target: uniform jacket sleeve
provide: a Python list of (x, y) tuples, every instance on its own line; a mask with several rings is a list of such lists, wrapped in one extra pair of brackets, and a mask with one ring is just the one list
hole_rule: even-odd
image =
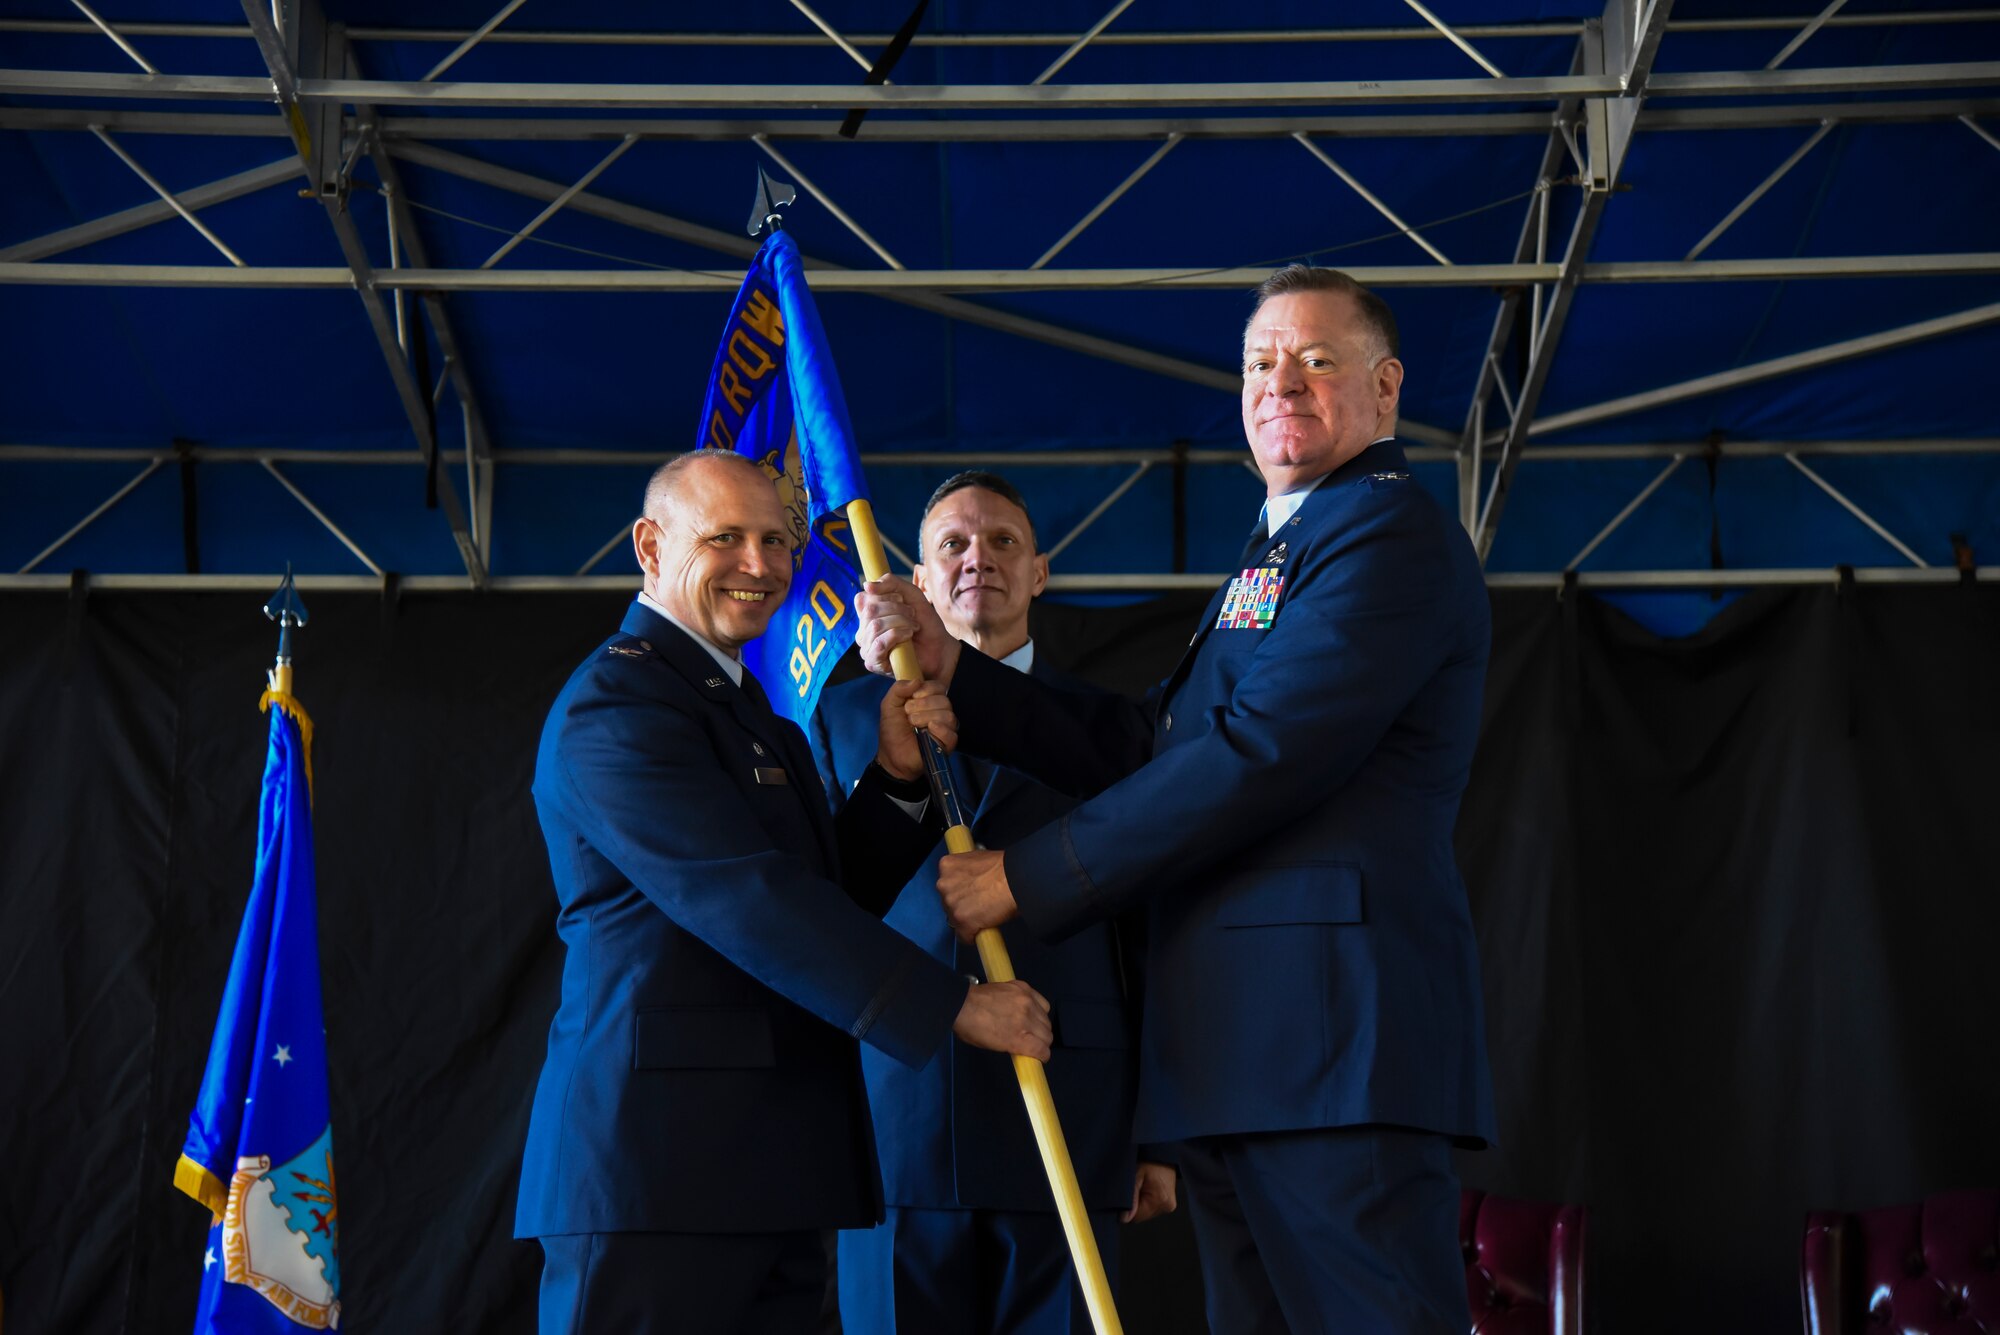
[[(1043, 939), (1057, 939), (1132, 905), (1162, 884), (1180, 884), (1226, 857), (1238, 856), (1317, 805), (1351, 778), (1450, 650), (1457, 601), (1449, 550), (1434, 531), (1430, 512), (1366, 490), (1347, 502), (1356, 509), (1300, 560), (1283, 605), (1227, 700), (1197, 717), (1175, 716), (1174, 727), (1190, 740), (1165, 749), (1059, 821), (1006, 851), (1006, 870), (1024, 922)], [(1039, 741), (1048, 737), (1045, 708), (1031, 710), (1023, 730)], [(981, 713), (982, 728), (1002, 723)]]
[(1152, 754), (1151, 701), (1143, 706), (1114, 693), (1098, 689), (1070, 689), (1012, 670), (967, 645), (962, 651), (949, 691), (959, 717), (961, 749), (1019, 770), (1056, 791), (1078, 799), (1094, 796), (1146, 762)]
[(878, 766), (866, 766), (844, 799), (835, 803), (835, 820), (842, 880), (850, 898), (878, 918), (887, 912), (908, 880), (915, 875), (939, 840), (943, 829), (936, 812), (927, 807), (919, 820), (887, 796)]
[[(671, 698), (667, 686), (636, 667), (609, 672), (592, 701), (572, 709), (558, 746), (559, 763), (551, 798), (562, 805), (583, 841), (606, 856), (666, 916), (759, 981), (813, 1014), (909, 1065), (921, 1067), (942, 1044), (965, 998), (966, 983), (858, 905), (799, 856), (777, 849), (740, 790), (720, 775), (711, 741), (698, 719)], [(889, 814), (914, 825), (884, 800), (863, 805), (851, 822), (854, 833)], [(895, 876), (894, 865), (869, 873)]]

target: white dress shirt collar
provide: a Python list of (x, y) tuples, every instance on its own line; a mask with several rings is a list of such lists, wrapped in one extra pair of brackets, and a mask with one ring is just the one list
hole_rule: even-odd
[[(1265, 531), (1267, 535), (1276, 533), (1300, 508), (1309, 494), (1325, 480), (1330, 474), (1323, 474), (1301, 487), (1267, 499), (1260, 513), (1265, 521)], [(1371, 442), (1371, 446), (1395, 439), (1392, 434)]]
[(1024, 673), (1031, 671), (1034, 654), (1034, 643), (1030, 638), (1014, 651), (1002, 657), (999, 661), (1002, 665), (1010, 667)]
[(638, 595), (639, 602), (686, 633), (712, 657), (736, 686), (741, 687), (744, 667), (739, 657), (725, 653), (721, 648), (687, 625), (642, 590)]

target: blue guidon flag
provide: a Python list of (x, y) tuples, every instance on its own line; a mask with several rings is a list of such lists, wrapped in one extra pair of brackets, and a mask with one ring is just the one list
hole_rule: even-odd
[(850, 500), (868, 498), (844, 398), (796, 246), (784, 231), (774, 231), (755, 256), (723, 331), (700, 421), (697, 447), (734, 450), (756, 460), (775, 481), (794, 541), (792, 581), (786, 599), (764, 635), (745, 647), (745, 663), (764, 687), (776, 712), (804, 724), (836, 662), (853, 642), (857, 620), (851, 603), (862, 582), (843, 510)]
[(317, 940), (308, 762), (310, 723), (291, 695), (273, 691), (264, 696), (271, 721), (260, 805), (256, 869), (229, 971), (207, 1063), (174, 1184), (211, 1211), (195, 1330), (200, 1335), (337, 1329), (340, 1313), (337, 1213)]

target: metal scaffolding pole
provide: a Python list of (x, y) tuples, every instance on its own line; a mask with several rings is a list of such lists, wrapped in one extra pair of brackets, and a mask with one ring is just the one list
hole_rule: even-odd
[(824, 191), (763, 137), (755, 136), (753, 141), (836, 219), (840, 222), (892, 270), (904, 270), (904, 266)]
[(1829, 0), (1828, 4), (1772, 58), (1765, 68), (1776, 69), (1782, 65), (1831, 18), (1844, 6), (1847, 0)]
[[(1531, 446), (1523, 455), (1523, 466), (1545, 463), (1614, 462), (1702, 454), (1727, 459), (1801, 457), (1959, 457), (2000, 455), (2000, 437), (1949, 437), (1877, 440), (1761, 441), (1606, 443)], [(204, 446), (172, 448), (140, 446), (79, 446), (0, 444), (0, 463), (174, 462), (183, 458), (217, 464), (308, 463), (333, 466), (414, 467), (424, 462), (406, 450)], [(1056, 451), (863, 451), (859, 457), (866, 468), (919, 468), (957, 470), (967, 466), (1017, 469), (1130, 467), (1149, 462), (1156, 466), (1180, 461), (1203, 467), (1255, 466), (1241, 446), (1209, 449), (1088, 448)], [(655, 468), (680, 452), (559, 447), (494, 450), (490, 462), (506, 467), (582, 467)], [(1410, 446), (1405, 453), (1413, 463), (1452, 463), (1457, 456), (1453, 447)], [(443, 450), (439, 458), (454, 467), (465, 462), (464, 450)]]
[[(1158, 140), (1174, 132), (1190, 139), (1233, 141), (1290, 137), (1299, 132), (1319, 140), (1487, 136), (1533, 136), (1548, 133), (1554, 118), (1549, 111), (1504, 111), (1363, 113), (1288, 116), (1012, 117), (997, 119), (870, 119), (868, 140), (875, 142), (946, 143)], [(616, 140), (630, 134), (642, 139), (706, 142), (747, 140), (759, 133), (774, 141), (843, 141), (838, 123), (816, 119), (614, 116), (455, 117), (426, 115), (377, 117), (377, 136), (388, 141)], [(1647, 107), (1645, 132), (1810, 127), (1835, 116), (1847, 124), (1904, 124), (2000, 115), (2000, 100), (1967, 95), (1936, 99)], [(0, 129), (83, 131), (95, 123), (115, 132), (242, 137), (280, 137), (287, 131), (266, 116), (222, 111), (138, 111), (109, 106), (86, 108), (0, 106)]]
[[(162, 198), (0, 249), (0, 263), (36, 261), (146, 227), (183, 214), (174, 205)], [(300, 164), (296, 154), (289, 154), (281, 160), (177, 193), (178, 204), (192, 212), (248, 195), (277, 184), (293, 181), (300, 177)]]
[(1576, 570), (1588, 556), (1630, 518), (1645, 501), (1679, 468), (1686, 458), (1685, 454), (1675, 454), (1662, 470), (1585, 545), (1566, 565), (1566, 570)]
[(791, 0), (792, 5), (865, 72), (872, 72), (872, 62), (816, 12), (802, 0)]
[(205, 224), (196, 217), (193, 211), (129, 153), (108, 133), (100, 127), (92, 127), (94, 135), (157, 195), (160, 201), (191, 226), (235, 267), (246, 268), (246, 263)]
[(1306, 135), (1302, 132), (1293, 134), (1293, 138), (1379, 214), (1442, 265), (1451, 265), (1452, 261), (1416, 229), (1408, 224), (1380, 199)]
[[(419, 458), (437, 446), (425, 388), (418, 386), (397, 340), (394, 324), (376, 285), (376, 274), (344, 199), (321, 192), (321, 203), (338, 242), (412, 431)], [(270, 82), (307, 170), (317, 172), (313, 145), (295, 91), (299, 83), (284, 41), (260, 0), (242, 0), (242, 7), (270, 71)], [(438, 470), (436, 496), (452, 532), (471, 583), (478, 588), (486, 579), (485, 567), (450, 474)], [(288, 0), (289, 28), (316, 47), (322, 60), (331, 68), (346, 69), (345, 51), (328, 41), (328, 30), (314, 0)]]
[[(856, 270), (815, 267), (813, 285), (822, 291), (867, 293), (956, 316), (956, 307), (971, 307), (941, 293), (1250, 290), (1272, 272), (1265, 268), (1206, 270), (1027, 269), (1023, 270)], [(1901, 277), (1957, 277), (2000, 273), (2000, 251), (1968, 254), (1783, 258), (1765, 260), (1605, 262), (1572, 266), (1568, 274), (1579, 285)], [(701, 293), (736, 290), (741, 277), (722, 270), (634, 269), (428, 269), (411, 266), (374, 273), (369, 282), (380, 291)], [(321, 290), (353, 286), (353, 273), (337, 267), (124, 264), (0, 261), (0, 285), (267, 288)], [(1561, 282), (1566, 270), (1558, 263), (1352, 266), (1344, 271), (1371, 288), (1439, 287), (1504, 288)], [(1235, 376), (1216, 370), (1196, 374), (1178, 369), (1192, 364), (1137, 360), (1129, 364), (1220, 388), (1236, 389)], [(1078, 335), (1076, 349), (1122, 362), (1124, 345)], [(1050, 331), (1025, 335), (1068, 347), (1058, 328), (1024, 320), (1021, 327)], [(985, 307), (957, 318), (1014, 331)], [(1457, 439), (1434, 428), (1424, 428), (1424, 439)]]
[(1463, 36), (1445, 23), (1417, 0), (1405, 0), (1406, 4), (1439, 33), (1495, 78), (1505, 78), (1503, 71), (1486, 57)]
[[(1584, 589), (1691, 589), (1836, 586), (1845, 578), (1868, 585), (1952, 585), (1963, 579), (1957, 569), (1900, 566), (1833, 569), (1818, 567), (1564, 572), (1558, 571), (1487, 573), (1489, 589), (1561, 589), (1572, 577)], [(266, 593), (282, 575), (173, 575), (108, 573), (89, 575), (92, 589), (121, 592), (229, 591)], [(1139, 573), (1051, 576), (1047, 588), (1054, 592), (1155, 592), (1215, 589), (1230, 577), (1225, 573)], [(486, 591), (508, 593), (633, 592), (636, 580), (634, 575), (584, 576), (535, 575), (489, 578)], [(298, 575), (295, 584), (303, 591), (380, 594), (383, 581), (365, 576)], [(69, 574), (0, 574), (0, 591), (63, 592), (72, 586)], [(398, 587), (409, 593), (465, 593), (462, 576), (403, 576)], [(2000, 583), (2000, 566), (1986, 566), (1973, 573), (1979, 583)], [(898, 559), (909, 565), (908, 555), (884, 541)]]
[(1040, 270), (1089, 227), (1172, 151), (1182, 140), (1182, 136), (1175, 134), (1168, 136), (1161, 146), (1123, 180), (1028, 267), (1032, 270)]
[(384, 574), (383, 569), (314, 503), (306, 495), (303, 491), (279, 470), (275, 463), (265, 459), (262, 466), (317, 520), (352, 554), (378, 578)]
[[(1499, 355), (1505, 351), (1514, 333), (1526, 284), (1504, 284), (1457, 444), (1459, 517), (1469, 535), (1476, 534), (1479, 524), (1478, 488), (1483, 476), (1484, 420), (1488, 397), (1500, 378)], [(1557, 170), (1562, 164), (1567, 147), (1564, 134), (1553, 127), (1547, 131), (1544, 152), (1535, 177), (1535, 189), (1522, 222), (1513, 254), (1515, 264), (1545, 260), (1551, 191)], [(1532, 284), (1530, 331), (1541, 329), (1542, 286)], [(1556, 125), (1566, 125), (1582, 112), (1579, 102), (1567, 102), (1556, 112)], [(1581, 68), (1583, 56), (1580, 43), (1571, 68)]]
[(1061, 539), (1049, 549), (1047, 556), (1052, 560), (1073, 543), (1113, 506), (1129, 492), (1152, 468), (1153, 463), (1149, 460), (1140, 462), (1132, 472), (1113, 488), (1111, 492), (1090, 511)]
[(1807, 465), (1793, 452), (1784, 456), (1789, 463), (1878, 536), (1892, 546), (1917, 568), (1929, 568), (1929, 563), (1848, 497), (1836, 488), (1821, 475)]
[(478, 268), (491, 269), (502, 259), (535, 233), (543, 225), (638, 142), (637, 137), (628, 135), (586, 173), (549, 203), (527, 224), (492, 253)]
[[(1207, 31), (1127, 31), (1099, 35), (1097, 44), (1144, 46), (1336, 43), (1383, 43), (1445, 39), (1435, 27), (1411, 25), (1403, 27), (1247, 29)], [(520, 29), (493, 33), (486, 40), (494, 44), (704, 47), (772, 47), (817, 45), (818, 39), (799, 33)], [(1792, 31), (1817, 22), (1831, 28), (1991, 23), (2000, 20), (2000, 8), (1858, 13), (1819, 19), (1804, 15), (1772, 15), (1682, 20), (1668, 26), (1675, 33)], [(956, 48), (1064, 46), (1075, 41), (1073, 34), (1047, 32), (917, 33), (912, 45)], [(1576, 20), (1455, 25), (1455, 32), (1468, 39), (1577, 36), (1583, 26)], [(212, 39), (247, 38), (252, 34), (242, 25), (177, 22), (128, 22), (119, 29), (133, 36)], [(354, 25), (350, 29), (351, 40), (442, 44), (462, 42), (471, 32), (463, 29)], [(0, 32), (89, 33), (93, 28), (83, 22), (45, 19), (0, 19)], [(892, 39), (888, 33), (861, 33), (850, 38), (860, 45), (881, 46)]]
[(1837, 120), (1829, 119), (1822, 122), (1812, 135), (1769, 174), (1738, 203), (1683, 257), (1687, 260), (1695, 260), (1703, 253), (1789, 172), (1838, 124)]
[(1632, 94), (1616, 109), (1599, 100), (1584, 102), (1589, 153), (1585, 192), (1565, 252), (1561, 271), (1534, 339), (1530, 360), (1473, 537), (1482, 564), (1489, 558), (1514, 476), (1535, 417), (1602, 212), (1617, 181), (1639, 108), (1639, 97), (1659, 83), (1649, 75), (1673, 0), (1650, 0), (1636, 29), (1627, 29), (1624, 0), (1609, 0), (1602, 25), (1594, 32), (1587, 30), (1582, 42), (1582, 65), (1587, 72), (1619, 70), (1621, 83)]
[[(1157, 353), (963, 300), (934, 294), (900, 293), (893, 298), (917, 308), (1173, 378), (1235, 392), (1241, 384), (1236, 373), (1162, 356)], [(574, 198), (570, 207), (597, 217), (747, 260), (756, 253), (755, 241), (585, 192)], [(390, 145), (392, 154), (431, 168), (531, 197), (550, 198), (562, 188), (536, 177), (426, 145), (401, 143)], [(822, 260), (805, 259), (816, 285), (825, 277), (847, 271)]]
[(70, 0), (74, 7), (86, 16), (87, 20), (106, 36), (144, 71), (149, 74), (158, 74), (159, 70), (145, 58), (128, 39), (81, 0)]
[(434, 81), (483, 41), (509, 17), (523, 5), (526, 0), (508, 0), (507, 4), (483, 25), (471, 33), (449, 54), (421, 78), (424, 83)]
[(34, 569), (121, 501), (156, 471), (165, 464), (166, 459), (154, 459), (137, 475), (118, 488), (106, 499), (28, 561), (15, 573), (20, 576), (29, 575)]
[[(484, 562), (490, 560), (492, 541), (493, 445), (479, 394), (475, 390), (463, 347), (443, 297), (435, 292), (421, 294), (428, 320), (444, 355), (445, 368), (463, 412), (468, 446), (466, 463), (472, 510), (472, 536)], [(419, 267), (429, 267), (428, 249), (409, 209), (408, 195), (393, 157), (371, 142), (369, 152), (381, 180), (393, 232), (401, 239), (402, 247)]]
[(1133, 0), (1117, 0), (1116, 4), (1090, 29), (1078, 38), (1049, 65), (1031, 81), (1031, 87), (1045, 84), (1088, 45), (1097, 38), (1129, 7)]
[(1552, 434), (1761, 381), (2000, 322), (2000, 302), (1955, 313), (1701, 377), (1545, 417), (1534, 425), (1532, 435)]
[[(906, 111), (1165, 109), (1360, 106), (1442, 103), (1490, 104), (1627, 97), (1627, 79), (1607, 73), (1503, 78), (1067, 85), (899, 85), (631, 84), (382, 81), (303, 79), (281, 94), (291, 101), (434, 107), (594, 108), (631, 110)], [(1782, 96), (1990, 86), (2000, 82), (2000, 61), (1968, 61), (1907, 65), (1674, 73), (1651, 76), (1653, 95), (1698, 98)], [(266, 79), (225, 75), (155, 75), (0, 68), (0, 96), (263, 102), (270, 97)], [(1653, 0), (1652, 11), (1671, 0)]]

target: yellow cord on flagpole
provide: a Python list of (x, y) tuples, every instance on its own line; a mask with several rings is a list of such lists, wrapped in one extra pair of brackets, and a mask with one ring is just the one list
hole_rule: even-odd
[[(1013, 1064), (1096, 1335), (1124, 1335), (1042, 1062), (1030, 1057), (1014, 1055)], [(865, 578), (872, 581), (888, 573), (888, 563), (869, 501), (856, 499), (846, 506), (847, 518)], [(999, 983), (1016, 978), (1003, 938), (997, 928), (980, 931), (975, 941), (989, 982)], [(892, 651), (892, 666), (898, 680), (922, 680), (922, 673), (913, 646), (905, 643)], [(973, 852), (975, 844), (969, 827), (958, 823), (944, 833), (949, 853)]]
[(289, 660), (280, 659), (269, 673), (269, 684), (259, 701), (260, 712), (267, 712), (274, 704), (295, 720), (300, 730), (303, 766), (307, 777), (310, 803), (314, 786), (311, 754), (313, 725), (302, 705), (292, 693), (292, 666)]

